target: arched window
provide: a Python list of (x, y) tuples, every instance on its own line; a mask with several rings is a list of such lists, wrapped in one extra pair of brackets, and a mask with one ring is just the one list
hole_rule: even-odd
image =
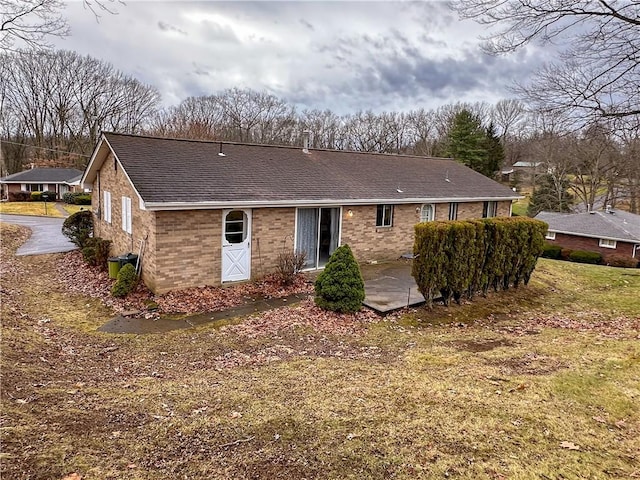
[(422, 222), (426, 222), (433, 221), (434, 219), (434, 212), (435, 210), (433, 205), (431, 204), (424, 204), (421, 208), (420, 217), (420, 221)]
[(247, 216), (245, 212), (240, 210), (234, 210), (227, 213), (225, 220), (225, 239), (230, 244), (242, 243), (246, 239), (247, 233)]

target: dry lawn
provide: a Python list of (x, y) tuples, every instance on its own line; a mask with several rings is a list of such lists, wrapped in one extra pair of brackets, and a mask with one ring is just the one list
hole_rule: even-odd
[(62, 215), (56, 208), (54, 202), (47, 202), (45, 207), (45, 202), (0, 202), (0, 213), (26, 215), (31, 215), (55, 217), (62, 217)]
[(83, 479), (379, 479), (448, 478), (471, 479), (632, 479), (640, 476), (640, 271), (541, 261), (530, 286), (450, 308), (419, 309), (383, 319), (343, 316), (340, 329), (286, 321), (306, 307), (290, 307), (222, 328), (212, 326), (152, 335), (110, 335), (93, 331), (112, 314), (99, 301), (65, 291), (52, 275), (58, 256), (13, 257), (12, 252), (25, 237), (24, 229), (2, 225), (2, 351), (1, 474), (6, 479), (59, 479), (75, 474)]

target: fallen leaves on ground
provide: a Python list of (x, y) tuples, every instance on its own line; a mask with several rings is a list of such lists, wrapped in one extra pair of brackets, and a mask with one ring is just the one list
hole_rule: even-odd
[(366, 328), (366, 324), (371, 323), (380, 319), (372, 310), (365, 309), (353, 314), (343, 314), (324, 310), (316, 306), (312, 300), (308, 299), (296, 306), (280, 308), (264, 312), (259, 315), (253, 316), (239, 324), (222, 327), (221, 332), (230, 332), (248, 338), (255, 338), (259, 336), (270, 336), (287, 330), (292, 331), (297, 327), (309, 327), (319, 333), (338, 335), (355, 335), (362, 334)]
[[(561, 313), (544, 313), (525, 318), (516, 314), (507, 316), (510, 320), (508, 325), (498, 321), (496, 325), (501, 333), (520, 336), (538, 333), (539, 328), (551, 328), (571, 330), (587, 333), (591, 332), (597, 333), (603, 337), (616, 339), (629, 338), (640, 338), (640, 318), (622, 315), (611, 316), (601, 312), (590, 310), (591, 311), (575, 312), (570, 315)], [(476, 321), (475, 325), (489, 326), (496, 321), (491, 314), (488, 318)], [(518, 322), (513, 324), (511, 320)]]
[(160, 313), (198, 313), (224, 310), (244, 304), (256, 298), (280, 298), (295, 294), (312, 293), (313, 285), (302, 275), (297, 276), (292, 284), (286, 286), (279, 281), (275, 275), (269, 275), (259, 282), (253, 282), (226, 287), (216, 287), (208, 286), (171, 291), (161, 295), (155, 295), (140, 281), (136, 290), (123, 299), (111, 297), (111, 288), (115, 281), (108, 276), (108, 272), (92, 267), (85, 263), (80, 252), (74, 251), (63, 255), (58, 265), (59, 279), (70, 291), (101, 299), (104, 304), (119, 312), (135, 310), (146, 312), (151, 301), (156, 304)]

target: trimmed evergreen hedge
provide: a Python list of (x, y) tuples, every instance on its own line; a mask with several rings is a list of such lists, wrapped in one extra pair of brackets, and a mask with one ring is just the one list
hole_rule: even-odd
[(414, 259), (412, 273), (420, 291), (429, 304), (439, 295), (447, 306), (452, 298), (459, 303), (463, 295), (472, 298), (476, 292), (487, 293), (490, 287), (496, 290), (507, 289), (512, 285), (517, 288), (521, 282), (527, 284), (544, 247), (544, 236), (547, 230), (547, 224), (538, 220), (522, 217), (510, 217), (463, 221), (441, 221), (420, 223), (415, 226)]
[(546, 243), (544, 246), (542, 255), (541, 256), (545, 258), (556, 259), (561, 259), (562, 247), (560, 246)]
[(571, 252), (568, 258), (571, 262), (591, 264), (598, 264), (602, 263), (602, 255), (597, 252), (576, 250)]

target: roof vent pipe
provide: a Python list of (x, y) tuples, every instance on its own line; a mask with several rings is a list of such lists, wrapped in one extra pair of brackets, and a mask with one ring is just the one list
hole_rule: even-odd
[(303, 153), (308, 154), (309, 152), (310, 145), (311, 141), (311, 131), (309, 130), (305, 130), (302, 132), (303, 146)]
[(219, 147), (219, 151), (218, 156), (222, 157), (226, 156), (224, 152), (223, 154), (222, 147), (222, 142), (220, 142)]

